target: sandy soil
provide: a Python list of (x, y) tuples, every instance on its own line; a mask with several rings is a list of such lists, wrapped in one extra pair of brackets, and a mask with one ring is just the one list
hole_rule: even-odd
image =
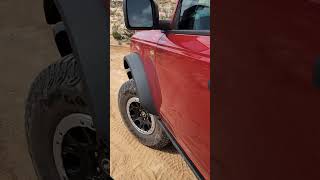
[(43, 14), (42, 4), (42, 0), (26, 1), (28, 0), (1, 0), (0, 3), (0, 180), (36, 180), (35, 175), (28, 152), (25, 139), (24, 122), (24, 100), (27, 94), (31, 82), (38, 73), (49, 64), (58, 58), (58, 54), (52, 38), (52, 32), (49, 26), (46, 25)]
[(171, 146), (162, 151), (153, 150), (139, 143), (134, 136), (129, 133), (122, 121), (118, 109), (117, 99), (118, 91), (123, 82), (127, 81), (127, 78), (123, 69), (122, 60), (123, 56), (129, 52), (129, 47), (111, 46), (111, 60), (110, 64), (111, 70), (111, 89), (110, 94), (111, 98), (111, 123), (111, 146), (111, 175), (116, 179), (128, 179), (132, 180), (139, 179), (145, 180), (146, 179), (164, 179), (162, 180), (171, 179), (196, 179), (192, 172), (182, 158), (176, 151), (173, 146)]

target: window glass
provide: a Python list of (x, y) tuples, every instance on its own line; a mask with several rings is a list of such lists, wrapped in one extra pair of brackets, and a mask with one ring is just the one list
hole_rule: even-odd
[(210, 0), (183, 0), (181, 5), (181, 9), (180, 14), (178, 25), (178, 29), (183, 30), (210, 30)]
[(153, 26), (152, 11), (150, 0), (140, 0), (138, 1), (127, 1), (127, 13), (129, 25), (132, 27), (151, 27)]

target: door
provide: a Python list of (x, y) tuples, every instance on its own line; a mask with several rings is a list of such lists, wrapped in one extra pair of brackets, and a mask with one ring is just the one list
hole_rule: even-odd
[(160, 113), (166, 124), (172, 132), (179, 144), (205, 178), (209, 179), (210, 163), (210, 92), (209, 88), (210, 74), (210, 38), (209, 34), (210, 20), (210, 5), (209, 0), (202, 0), (197, 1), (193, 0), (182, 0), (178, 6), (174, 22), (176, 22), (174, 30), (164, 33), (158, 43), (155, 64), (160, 87), (162, 101), (160, 107)]

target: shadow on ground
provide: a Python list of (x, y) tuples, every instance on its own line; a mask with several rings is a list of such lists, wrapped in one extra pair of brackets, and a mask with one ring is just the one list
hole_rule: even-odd
[(42, 0), (35, 0), (31, 1), (23, 0), (1, 0), (0, 5), (0, 95), (0, 180), (11, 180), (15, 179), (22, 180), (32, 180), (36, 179), (31, 160), (29, 156), (25, 137), (24, 124), (24, 101), (27, 95), (29, 86), (36, 75), (49, 64), (58, 58), (58, 54), (52, 38), (52, 32), (49, 26), (45, 24), (42, 6)]

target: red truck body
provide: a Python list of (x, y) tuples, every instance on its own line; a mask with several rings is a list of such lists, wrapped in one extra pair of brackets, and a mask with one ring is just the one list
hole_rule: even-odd
[[(154, 30), (150, 31), (142, 31), (136, 32), (132, 38), (131, 49), (132, 52), (138, 52), (142, 59), (156, 108), (165, 124), (171, 133), (204, 177), (209, 180), (210, 168), (210, 93), (208, 85), (210, 78), (210, 36), (165, 33), (159, 30)], [(150, 55), (150, 51), (155, 54)]]

